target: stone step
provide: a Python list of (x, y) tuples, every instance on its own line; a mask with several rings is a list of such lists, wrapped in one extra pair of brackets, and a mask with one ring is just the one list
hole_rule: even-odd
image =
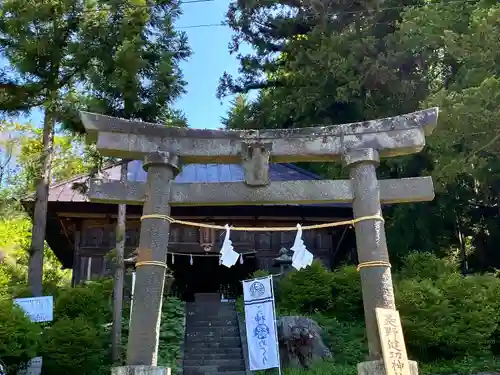
[(206, 353), (202, 354), (198, 352), (184, 353), (183, 361), (192, 360), (204, 361), (211, 360), (242, 360), (242, 353), (240, 349), (236, 349), (234, 353), (216, 354), (210, 354)]
[(186, 344), (207, 343), (220, 342), (224, 344), (227, 343), (239, 344), (240, 340), (241, 340), (240, 336), (197, 336), (193, 337), (186, 337), (185, 342)]
[[(223, 344), (227, 343), (232, 344), (231, 343), (236, 345), (239, 344), (240, 338), (239, 336), (205, 336), (200, 336), (191, 338), (185, 340), (186, 344), (207, 343), (220, 342)], [(231, 346), (225, 345), (225, 347), (229, 347)]]
[(201, 360), (197, 359), (184, 359), (184, 367), (203, 367), (208, 366), (212, 367), (214, 366), (219, 367), (230, 368), (238, 370), (240, 369), (244, 369), (244, 362), (242, 358), (238, 359), (205, 359)]
[(191, 349), (208, 348), (239, 348), (241, 351), (241, 340), (239, 339), (228, 339), (230, 340), (210, 341), (188, 342), (185, 343), (186, 347), (190, 348)]
[(231, 309), (210, 309), (190, 310), (191, 309), (186, 310), (186, 314), (189, 316), (196, 315), (207, 315), (228, 314), (235, 314), (238, 312), (233, 308)]
[(205, 309), (194, 310), (192, 309), (187, 309), (186, 312), (187, 315), (207, 315), (226, 314), (235, 314), (238, 312), (233, 308), (215, 308), (213, 309), (207, 308)]
[(206, 317), (199, 319), (186, 319), (186, 325), (196, 327), (202, 327), (207, 326), (205, 327), (216, 326), (238, 326), (238, 321), (235, 317), (231, 317), (219, 318), (221, 317), (211, 319)]
[(237, 345), (241, 344), (241, 339), (239, 335), (227, 336), (213, 336), (202, 335), (198, 336), (188, 336), (184, 339), (186, 344), (199, 343), (209, 343), (220, 342), (221, 344), (230, 345), (232, 344)]
[(237, 315), (234, 303), (220, 303), (216, 301), (207, 300), (202, 303), (188, 303), (186, 307), (186, 331), (183, 364), (183, 375), (246, 375)]
[(212, 303), (205, 303), (198, 306), (195, 304), (187, 304), (186, 308), (188, 312), (189, 311), (201, 311), (203, 310), (212, 311), (218, 310), (223, 311), (227, 311), (234, 310), (235, 308), (235, 304), (231, 303), (220, 303), (216, 304)]
[(244, 371), (245, 369), (244, 365), (236, 364), (238, 365), (230, 365), (232, 364), (225, 365), (221, 364), (223, 365), (201, 366), (196, 365), (192, 366), (188, 366), (184, 365), (183, 368), (183, 374), (188, 375), (214, 374), (220, 372), (227, 372)]
[(195, 315), (207, 315), (228, 314), (235, 314), (237, 313), (235, 309), (233, 308), (217, 308), (213, 309), (208, 308), (204, 309), (196, 310), (191, 309), (187, 309), (186, 311), (186, 315), (190, 316)]
[(235, 314), (238, 312), (233, 308), (216, 308), (212, 309), (210, 308), (207, 308), (203, 309), (196, 310), (192, 309), (188, 309), (186, 310), (186, 314), (187, 316), (198, 315), (214, 315), (221, 314), (225, 315), (230, 314)]
[(190, 318), (186, 319), (186, 325), (199, 326), (211, 326), (215, 325), (224, 326), (238, 326), (238, 321), (236, 316), (232, 317), (215, 317), (211, 318), (205, 316), (198, 319), (194, 318)]
[(235, 348), (230, 348), (225, 347), (219, 348), (211, 348), (201, 346), (203, 347), (186, 347), (184, 351), (185, 355), (191, 355), (195, 354), (200, 355), (242, 355), (242, 349), (237, 347)]
[(199, 312), (204, 311), (234, 311), (235, 309), (235, 304), (229, 303), (224, 303), (214, 304), (206, 303), (198, 306), (196, 304), (192, 305), (188, 304), (186, 307), (186, 311), (195, 311)]
[(237, 322), (230, 323), (230, 321), (223, 321), (217, 322), (213, 321), (215, 322), (192, 323), (188, 324), (186, 322), (186, 331), (189, 330), (193, 331), (198, 329), (202, 330), (209, 329), (213, 329), (218, 330), (216, 329), (233, 328), (238, 329), (239, 326)]
[(200, 334), (214, 334), (212, 333), (225, 335), (226, 334), (235, 334), (239, 335), (239, 329), (237, 325), (229, 326), (225, 325), (227, 326), (209, 326), (187, 327), (189, 328), (185, 330), (187, 335)]

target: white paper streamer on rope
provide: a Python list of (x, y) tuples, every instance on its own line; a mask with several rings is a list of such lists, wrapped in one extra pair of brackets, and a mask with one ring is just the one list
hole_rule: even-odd
[(230, 228), (228, 224), (224, 225), (226, 231), (224, 240), (220, 251), (221, 257), (221, 264), (229, 268), (235, 265), (238, 259), (239, 255), (234, 249), (232, 245), (232, 241), (230, 239)]
[(194, 256), (190, 255), (190, 265), (193, 265), (193, 257)]
[(302, 228), (300, 224), (297, 224), (297, 231), (294, 243), (291, 249), (294, 253), (292, 259), (292, 265), (295, 269), (299, 270), (311, 265), (313, 260), (313, 254), (307, 250), (302, 239)]
[(243, 254), (240, 254), (240, 259), (239, 257), (240, 261), (240, 264), (243, 264), (244, 263)]
[(172, 253), (171, 260), (172, 265), (175, 264), (175, 260), (174, 253)]

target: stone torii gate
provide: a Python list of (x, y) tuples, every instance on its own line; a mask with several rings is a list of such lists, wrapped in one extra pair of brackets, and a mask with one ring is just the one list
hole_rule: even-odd
[[(377, 181), (376, 170), (380, 158), (417, 153), (423, 149), (426, 135), (431, 134), (437, 123), (438, 108), (424, 110), (390, 118), (341, 125), (293, 129), (236, 131), (175, 128), (82, 112), (81, 117), (87, 132), (89, 142), (95, 142), (101, 155), (133, 160), (144, 159), (144, 167), (147, 172), (147, 182), (91, 181), (89, 195), (90, 201), (135, 204), (144, 204), (143, 215), (170, 215), (170, 206), (187, 205), (254, 205), (274, 203), (298, 204), (313, 203), (352, 202), (354, 219), (381, 214), (381, 203), (415, 202), (432, 200), (435, 196), (431, 177), (385, 180)], [(114, 374), (166, 374), (166, 370), (156, 366), (161, 305), (166, 266), (167, 246), (169, 238), (169, 221), (150, 216), (141, 223), (139, 258), (150, 261), (137, 269), (136, 288), (127, 349), (127, 366), (112, 369)], [(383, 220), (366, 220), (355, 223), (355, 230), (359, 263), (376, 262), (381, 265), (362, 268), (360, 272), (370, 360), (357, 366), (360, 374), (384, 374), (382, 349), (377, 326), (375, 308), (395, 309), (393, 288)], [(350, 171), (350, 180), (270, 182), (268, 172), (269, 162), (303, 162), (319, 162), (341, 161)], [(172, 182), (179, 169), (179, 163), (242, 163), (245, 169), (245, 182), (176, 184)], [(417, 374), (416, 362), (410, 361), (412, 374)]]

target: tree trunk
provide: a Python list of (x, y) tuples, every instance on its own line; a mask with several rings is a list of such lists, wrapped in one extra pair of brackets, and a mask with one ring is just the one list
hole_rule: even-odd
[(33, 223), (31, 245), (29, 253), (28, 284), (34, 297), (42, 296), (43, 292), (43, 263), (47, 215), (48, 195), (51, 178), (51, 171), (54, 143), (54, 135), (55, 117), (51, 108), (45, 108), (43, 132), (43, 151), (41, 156), (36, 185), (36, 190)]
[[(118, 204), (118, 216), (116, 230), (116, 250), (114, 282), (113, 303), (112, 345), (112, 357), (113, 361), (119, 361), (121, 354), (121, 325), (123, 309), (124, 268), (124, 252), (126, 236), (126, 204)], [(127, 182), (128, 161), (123, 161), (121, 168), (121, 173), (120, 180), (123, 185)]]

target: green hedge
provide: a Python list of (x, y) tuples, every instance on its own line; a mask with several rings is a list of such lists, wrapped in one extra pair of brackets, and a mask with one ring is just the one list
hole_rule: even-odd
[(18, 306), (14, 305), (10, 299), (0, 299), (0, 359), (4, 362), (7, 367), (7, 373), (16, 373), (18, 369), (22, 368), (26, 362), (32, 358), (37, 356), (37, 351), (40, 345), (42, 334), (41, 326), (30, 321), (30, 320)]
[[(11, 298), (0, 299), (0, 358), (8, 367), (9, 373), (14, 373), (30, 359), (37, 356), (43, 356), (42, 375), (58, 375), (62, 374), (83, 375), (106, 375), (110, 373), (111, 361), (111, 327), (112, 279), (102, 279), (73, 288), (65, 287), (59, 288), (55, 294), (54, 321), (49, 324), (32, 323), (18, 307), (13, 305)], [(184, 337), (184, 303), (177, 298), (167, 297), (163, 304), (158, 359), (158, 364), (171, 367), (175, 372), (180, 353), (180, 345)], [(122, 322), (123, 332), (122, 344), (125, 348), (128, 334), (129, 304), (125, 303)], [(20, 291), (27, 289), (21, 286), (16, 289)]]
[(101, 279), (74, 287), (67, 287), (60, 290), (56, 299), (54, 309), (54, 319), (75, 319), (81, 317), (88, 321), (98, 325), (109, 323), (112, 319), (112, 299), (113, 279)]
[(162, 317), (159, 341), (158, 358), (158, 365), (171, 368), (174, 374), (179, 371), (178, 363), (180, 360), (180, 347), (184, 340), (185, 330), (185, 303), (174, 297), (167, 297), (164, 301), (162, 309)]
[(105, 374), (109, 373), (110, 362), (109, 339), (109, 335), (98, 325), (85, 319), (84, 317), (77, 317), (73, 319), (65, 317), (57, 320), (44, 334), (43, 344), (41, 345), (39, 354), (43, 357), (43, 364), (42, 375), (73, 374), (71, 375)]
[[(468, 368), (478, 370), (482, 365), (485, 370), (499, 363), (495, 355), (500, 346), (500, 279), (486, 275), (462, 276), (453, 262), (441, 259), (430, 253), (411, 253), (405, 258), (401, 269), (394, 273), (395, 294), (410, 357), (421, 362), (425, 368), (437, 370), (442, 366), (441, 374), (452, 368), (463, 371)], [(330, 273), (317, 261), (312, 266), (300, 271), (292, 271), (283, 278), (278, 287), (279, 292), (277, 306), (280, 313), (309, 315), (323, 327), (326, 341), (332, 351), (337, 364), (353, 365), (363, 360), (367, 353), (360, 279), (354, 266), (346, 266)], [(340, 367), (335, 372), (344, 372)]]

